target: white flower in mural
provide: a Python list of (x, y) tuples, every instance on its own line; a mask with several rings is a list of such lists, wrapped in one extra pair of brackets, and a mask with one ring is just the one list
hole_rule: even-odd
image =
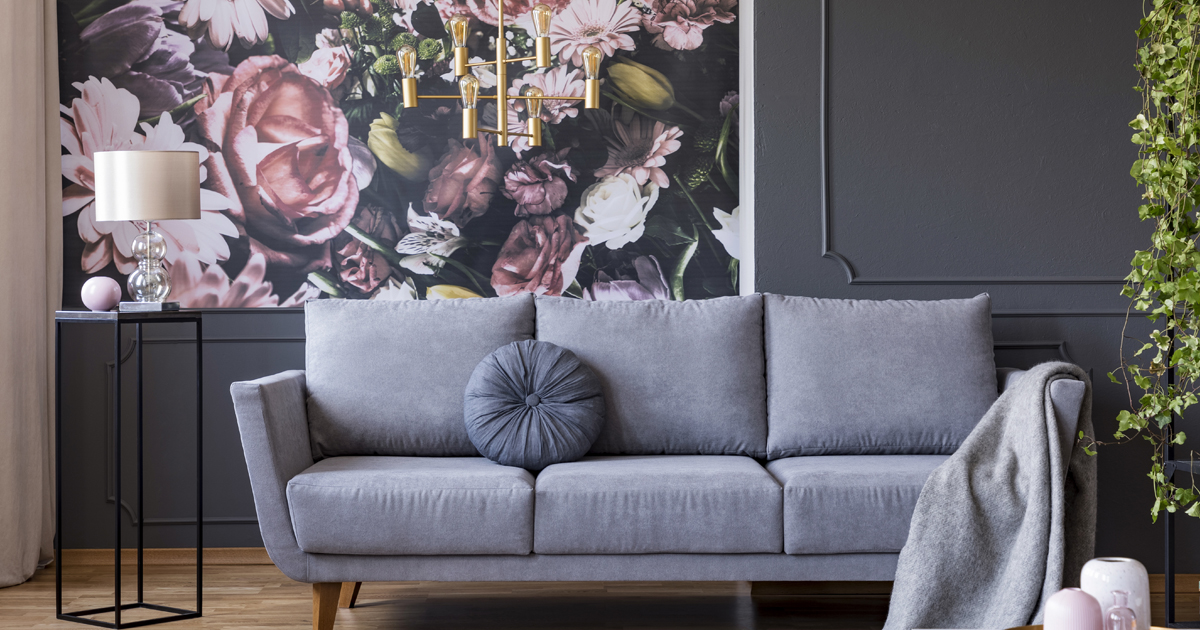
[(635, 177), (627, 172), (614, 176), (606, 177), (586, 189), (582, 195), (581, 204), (575, 214), (575, 221), (583, 228), (590, 243), (596, 246), (603, 242), (610, 249), (618, 249), (641, 238), (645, 230), (646, 216), (658, 199), (660, 189), (653, 181), (640, 186)]
[[(475, 66), (470, 68), (472, 73), (479, 80), (481, 88), (494, 88), (497, 83), (497, 78), (493, 68), (495, 66)], [(439, 76), (444, 80), (450, 82), (457, 83), (459, 79), (455, 77), (453, 67), (450, 71)], [(470, 57), (469, 63), (480, 63), (484, 60), (479, 57)]]
[[(125, 89), (117, 88), (108, 80), (92, 78), (85, 82), (73, 84), (81, 93), (81, 98), (74, 99), (70, 108), (63, 106), (60, 121), (61, 142), (67, 153), (61, 157), (63, 176), (72, 182), (63, 192), (63, 216), (79, 212), (78, 231), (85, 244), (81, 262), (82, 269), (89, 274), (98, 272), (112, 260), (121, 274), (129, 274), (136, 266), (131, 247), (135, 236), (141, 232), (141, 226), (133, 222), (100, 222), (95, 219), (93, 157), (96, 152), (120, 150), (196, 151), (202, 164), (209, 154), (203, 146), (185, 141), (183, 129), (174, 123), (169, 113), (163, 112), (157, 125), (141, 123), (142, 134), (136, 132), (139, 103), (138, 98)], [(231, 207), (229, 200), (215, 191), (201, 189), (201, 219), (197, 221), (169, 221), (158, 223), (155, 228), (164, 236), (167, 247), (166, 261), (173, 262), (184, 252), (195, 254), (199, 261), (210, 265), (229, 258), (229, 247), (223, 236), (238, 238), (238, 231), (233, 222), (221, 212)], [(200, 166), (200, 179), (203, 183), (207, 177), (206, 168)]]
[(713, 215), (721, 226), (721, 228), (712, 232), (714, 237), (722, 244), (727, 252), (732, 258), (740, 260), (740, 205), (730, 213), (725, 212), (717, 208), (713, 207)]
[(405, 279), (402, 283), (395, 278), (391, 278), (371, 296), (371, 300), (388, 301), (412, 301), (418, 299), (418, 294), (414, 284), (410, 279)]
[(179, 22), (194, 40), (206, 33), (210, 42), (219, 49), (228, 50), (235, 36), (247, 47), (266, 41), (269, 35), (267, 13), (283, 21), (296, 12), (290, 0), (188, 0), (179, 13)]
[(266, 259), (262, 253), (254, 253), (236, 278), (231, 281), (223, 269), (217, 265), (208, 265), (206, 270), (195, 256), (187, 253), (168, 268), (173, 286), (171, 298), (186, 308), (232, 308), (273, 307), (278, 305), (279, 299), (273, 292), (272, 283), (265, 281)]
[(395, 249), (398, 253), (407, 255), (401, 261), (401, 266), (414, 274), (432, 275), (446, 263), (438, 257), (447, 257), (467, 243), (467, 239), (460, 236), (459, 227), (452, 222), (440, 220), (437, 216), (424, 216), (417, 214), (410, 203), (408, 211), (408, 224), (410, 232), (401, 239)]

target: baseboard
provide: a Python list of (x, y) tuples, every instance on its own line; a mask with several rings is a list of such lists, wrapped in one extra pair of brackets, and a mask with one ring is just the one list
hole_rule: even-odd
[[(273, 564), (264, 548), (238, 548), (204, 548), (203, 558), (205, 566), (230, 565), (268, 565)], [(195, 565), (195, 548), (154, 548), (143, 550), (143, 561), (145, 565)], [(63, 549), (63, 566), (101, 566), (112, 565), (114, 553), (113, 549)], [(122, 549), (122, 564), (136, 564), (136, 549)]]

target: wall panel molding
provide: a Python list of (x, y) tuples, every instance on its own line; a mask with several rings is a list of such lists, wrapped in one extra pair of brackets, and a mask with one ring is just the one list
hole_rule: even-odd
[(1016, 276), (870, 277), (861, 275), (852, 262), (846, 256), (834, 250), (832, 228), (832, 198), (830, 130), (830, 77), (831, 35), (830, 0), (821, 0), (821, 38), (819, 98), (821, 185), (822, 239), (821, 257), (834, 260), (842, 267), (849, 285), (1124, 285), (1124, 278), (1109, 276)]

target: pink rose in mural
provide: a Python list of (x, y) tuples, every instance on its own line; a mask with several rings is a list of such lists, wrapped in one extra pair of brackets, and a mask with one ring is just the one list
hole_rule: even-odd
[(204, 35), (218, 48), (228, 50), (236, 37), (247, 47), (266, 41), (269, 36), (267, 14), (284, 21), (296, 12), (289, 0), (187, 0), (179, 14), (179, 23), (186, 28), (194, 39)]
[[(344, 232), (333, 240), (335, 270), (343, 281), (367, 293), (373, 291), (390, 276), (391, 269), (386, 257), (349, 233)], [(389, 247), (395, 247), (401, 236), (400, 228), (393, 215), (377, 207), (365, 206), (351, 222), (356, 227)]]
[(643, 19), (646, 30), (657, 35), (653, 40), (655, 45), (663, 49), (686, 50), (696, 50), (703, 42), (703, 30), (715, 23), (733, 23), (736, 17), (733, 10), (738, 0), (651, 0), (653, 13)]
[(323, 6), (325, 10), (331, 13), (340, 13), (344, 11), (356, 12), (370, 14), (374, 13), (374, 8), (371, 0), (323, 0)]
[(626, 173), (632, 174), (640, 186), (651, 180), (663, 189), (669, 186), (670, 181), (662, 167), (666, 162), (666, 156), (680, 149), (681, 144), (678, 138), (684, 134), (678, 127), (669, 127), (661, 121), (653, 121), (634, 114), (628, 122), (614, 121), (613, 128), (615, 137), (609, 137), (608, 162), (594, 173), (599, 178)]
[(205, 268), (194, 256), (185, 256), (170, 266), (169, 271), (173, 287), (170, 299), (180, 302), (183, 308), (228, 308), (273, 307), (278, 305), (279, 299), (273, 292), (272, 283), (265, 281), (266, 263), (265, 257), (260, 254), (253, 254), (236, 278), (231, 282), (224, 270), (219, 265), (210, 265)]
[[(186, 142), (183, 130), (174, 123), (169, 113), (163, 113), (156, 126), (141, 122), (142, 134), (135, 131), (140, 107), (137, 97), (125, 89), (118, 88), (106, 79), (93, 79), (73, 86), (82, 93), (60, 117), (60, 138), (66, 152), (61, 158), (63, 176), (71, 182), (63, 191), (63, 216), (78, 213), (77, 230), (85, 245), (80, 264), (85, 273), (96, 273), (113, 261), (121, 274), (128, 274), (137, 266), (131, 248), (134, 237), (142, 230), (133, 222), (100, 222), (95, 219), (93, 154), (100, 151), (127, 150), (195, 151), (204, 159), (207, 150), (197, 144)], [(166, 261), (173, 261), (185, 253), (191, 253), (208, 265), (227, 259), (230, 252), (224, 236), (237, 237), (236, 225), (220, 211), (230, 208), (230, 200), (211, 190), (201, 189), (201, 221), (170, 221), (157, 224), (167, 246)], [(201, 181), (208, 186), (207, 175), (202, 166)]]
[(209, 168), (217, 173), (218, 190), (239, 199), (247, 233), (267, 256), (268, 263), (310, 269), (328, 264), (328, 242), (343, 231), (354, 215), (359, 200), (346, 119), (326, 89), (280, 56), (259, 56), (242, 61), (232, 76), (212, 75), (209, 97), (197, 105), (199, 132), (212, 151)]
[(631, 2), (619, 3), (615, 0), (589, 0), (573, 2), (561, 13), (555, 16), (549, 33), (552, 53), (559, 55), (564, 64), (568, 62), (578, 67), (582, 65), (581, 53), (587, 46), (596, 46), (607, 56), (612, 56), (618, 50), (635, 50), (634, 40), (628, 33), (639, 30), (641, 14)]
[(551, 154), (541, 154), (528, 160), (515, 163), (505, 175), (505, 196), (518, 202), (515, 216), (547, 215), (562, 206), (568, 194), (567, 179), (573, 182), (577, 179), (565, 157), (570, 148)]
[(427, 214), (435, 214), (441, 219), (462, 226), (485, 212), (504, 178), (503, 164), (497, 156), (490, 136), (481, 135), (479, 139), (463, 141), (452, 140), (448, 141), (449, 150), (429, 173), (430, 183), (424, 198), (424, 209)]
[(344, 46), (333, 47), (319, 48), (314, 51), (308, 60), (298, 65), (300, 72), (332, 91), (342, 85), (348, 71), (353, 64), (349, 54)]
[(578, 231), (570, 218), (562, 215), (550, 216), (532, 216), (517, 223), (504, 244), (492, 269), (491, 284), (499, 296), (509, 296), (524, 293), (560, 296), (575, 279), (579, 269), (581, 256), (587, 241)]

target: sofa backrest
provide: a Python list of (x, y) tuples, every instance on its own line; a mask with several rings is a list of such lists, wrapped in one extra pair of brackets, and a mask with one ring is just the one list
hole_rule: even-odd
[(801, 455), (858, 454), (952, 454), (998, 397), (990, 312), (990, 298), (985, 294), (969, 299), (930, 301), (879, 301), (819, 299), (766, 294), (764, 306), (769, 418), (768, 455), (771, 459)]
[(763, 304), (761, 295), (693, 301), (592, 302), (565, 298), (539, 297), (536, 301), (536, 337), (571, 350), (600, 377), (606, 396), (606, 425), (590, 451), (594, 454), (741, 454), (762, 457), (766, 454), (767, 437), (765, 368), (763, 350)]
[(468, 438), (464, 422), (464, 390), (474, 369), (484, 357), (504, 344), (533, 337), (534, 305), (530, 294), (509, 298), (398, 302), (392, 301), (338, 300), (309, 301), (306, 305), (306, 359), (309, 429), (315, 458), (344, 455), (474, 456), (479, 454)]

